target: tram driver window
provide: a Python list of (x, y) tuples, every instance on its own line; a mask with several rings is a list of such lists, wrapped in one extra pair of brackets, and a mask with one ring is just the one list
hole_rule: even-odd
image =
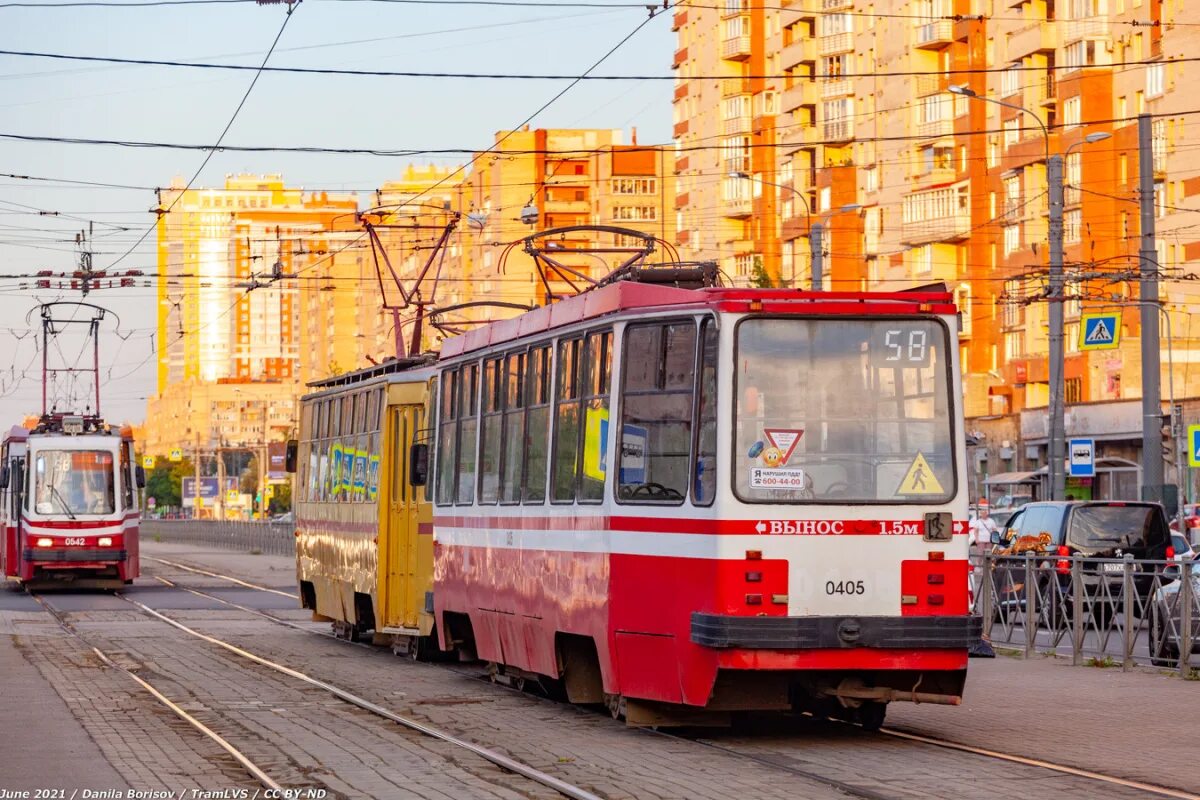
[(624, 379), (618, 467), (619, 476), (618, 497), (621, 501), (681, 504), (687, 495), (691, 463), (692, 426), (696, 357), (696, 326), (692, 319), (661, 325), (630, 326), (624, 338)]

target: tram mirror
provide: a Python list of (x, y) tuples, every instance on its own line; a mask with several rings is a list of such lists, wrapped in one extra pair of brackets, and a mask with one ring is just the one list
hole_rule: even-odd
[(135, 465), (135, 479), (137, 488), (141, 489), (146, 487), (146, 474), (143, 465)]
[(10, 472), (8, 467), (6, 466), (0, 468), (0, 489), (7, 489), (9, 485)]
[(297, 470), (297, 463), (298, 445), (297, 440), (288, 440), (286, 444), (285, 457), (285, 471), (289, 473), (295, 473)]
[(427, 483), (429, 467), (429, 444), (418, 443), (411, 445), (409, 453), (409, 473), (411, 486), (423, 486)]

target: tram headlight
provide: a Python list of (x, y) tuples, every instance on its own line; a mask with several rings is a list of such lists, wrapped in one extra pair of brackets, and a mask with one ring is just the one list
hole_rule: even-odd
[(99, 547), (107, 547), (112, 546), (112, 537), (100, 537), (97, 542)]
[(43, 537), (36, 540), (36, 547), (48, 548), (52, 547), (54, 543), (52, 539), (47, 537)]

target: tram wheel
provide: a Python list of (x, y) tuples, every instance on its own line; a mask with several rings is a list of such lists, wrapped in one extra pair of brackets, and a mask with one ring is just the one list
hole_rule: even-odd
[(878, 731), (883, 725), (888, 704), (874, 701), (864, 701), (857, 710), (856, 720), (866, 731)]

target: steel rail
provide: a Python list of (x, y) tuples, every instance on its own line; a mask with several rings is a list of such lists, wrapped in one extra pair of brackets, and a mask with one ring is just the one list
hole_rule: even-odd
[[(248, 660), (326, 691), (343, 701), (430, 737), (464, 749), (510, 772), (524, 777), (574, 800), (602, 800), (598, 796), (546, 773), (489, 749), (408, 717), (398, 714), (337, 686), (261, 656), (225, 641), (198, 631), (119, 592), (117, 596), (146, 614), (196, 638), (226, 650)], [(269, 619), (274, 619), (270, 615), (262, 614)], [(239, 607), (229, 601), (230, 606)]]
[[(1007, 753), (885, 727), (875, 733), (886, 736), (1047, 770), (1132, 789), (1178, 800), (1200, 800), (1200, 795), (1184, 791), (1075, 767)], [(765, 756), (750, 753), (702, 739), (684, 737), (663, 731), (653, 731), (656, 735), (697, 744), (759, 762), (821, 783), (867, 800), (888, 800), (878, 793), (786, 764)], [(279, 624), (318, 635), (331, 635), (309, 629), (258, 610), (248, 608), (208, 593), (157, 578), (165, 583), (218, 601), (247, 612), (259, 615)], [(263, 591), (276, 591), (229, 576), (152, 557), (148, 559), (195, 573), (228, 581), (235, 584)]]
[(228, 753), (237, 761), (259, 782), (268, 789), (282, 792), (285, 788), (275, 781), (270, 776), (227, 740), (190, 714), (144, 679), (129, 669), (115, 662), (105, 653), (89, 641), (58, 611), (37, 594), (32, 594), (33, 598), (51, 615), (62, 629), (91, 649), (105, 665), (125, 674), (140, 685), (148, 693), (179, 717), (206, 736)]

